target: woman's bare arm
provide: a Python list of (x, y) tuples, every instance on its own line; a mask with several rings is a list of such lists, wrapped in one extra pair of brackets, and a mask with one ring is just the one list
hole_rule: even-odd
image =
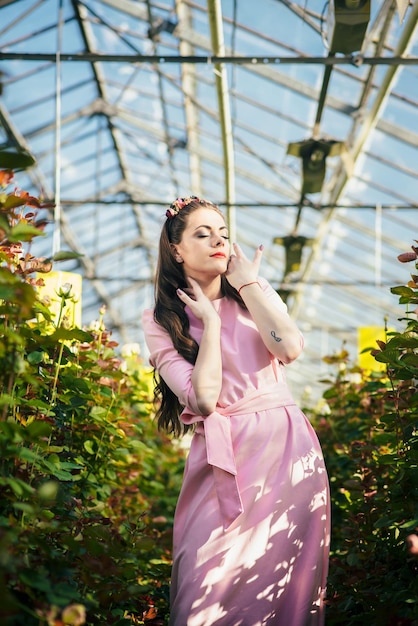
[(261, 338), (269, 351), (283, 362), (288, 363), (296, 359), (302, 349), (301, 334), (295, 323), (281, 307), (275, 306), (261, 288), (257, 281), (258, 272), (262, 254), (262, 247), (258, 248), (252, 262), (247, 258), (238, 245), (234, 243), (234, 250), (235, 254), (231, 256), (226, 276), (231, 285), (238, 290), (246, 305), (260, 333)]
[(215, 410), (222, 386), (222, 366), (220, 332), (221, 328), (221, 320), (211, 302), (204, 294), (196, 281), (189, 279), (192, 290), (192, 298), (183, 291), (178, 290), (178, 297), (191, 309), (195, 316), (203, 321), (203, 332), (196, 361), (192, 375), (191, 380), (199, 409), (203, 415), (207, 415)]

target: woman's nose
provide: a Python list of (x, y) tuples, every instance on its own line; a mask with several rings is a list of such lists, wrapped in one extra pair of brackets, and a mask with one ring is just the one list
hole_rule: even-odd
[(215, 238), (215, 246), (219, 246), (223, 244), (224, 242), (223, 238), (220, 236)]

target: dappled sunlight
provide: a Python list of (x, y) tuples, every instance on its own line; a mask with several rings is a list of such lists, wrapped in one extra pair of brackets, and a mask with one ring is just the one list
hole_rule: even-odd
[[(184, 594), (191, 596), (187, 624), (191, 626), (315, 626), (323, 623), (322, 603), (326, 578), (329, 541), (328, 510), (328, 484), (322, 459), (316, 447), (311, 446), (293, 461), (283, 458), (280, 470), (281, 481), (264, 490), (254, 484), (241, 491), (245, 511), (224, 533), (208, 520), (197, 528), (195, 524), (189, 527), (189, 542), (183, 555), (178, 555), (177, 595), (184, 603)], [(187, 560), (194, 571), (192, 593), (179, 576), (185, 564), (183, 558)], [(190, 549), (192, 543), (196, 548), (192, 556)], [(176, 604), (174, 604), (172, 620), (176, 615)], [(289, 433), (289, 440), (297, 433)], [(186, 582), (190, 586), (190, 572)], [(195, 532), (201, 535), (196, 541)], [(172, 621), (180, 626), (181, 621)], [(214, 510), (212, 516), (220, 514)]]

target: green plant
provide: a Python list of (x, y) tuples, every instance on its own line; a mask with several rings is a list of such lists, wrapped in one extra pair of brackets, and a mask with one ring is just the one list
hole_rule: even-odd
[[(41, 235), (44, 222), (38, 213), (46, 207), (40, 200), (22, 192), (4, 193), (0, 194), (0, 590), (0, 622), (6, 626), (105, 624), (164, 624), (168, 611), (168, 587), (171, 564), (171, 531), (173, 514), (184, 462), (183, 451), (157, 431), (152, 421), (152, 374), (135, 354), (123, 358), (116, 353), (117, 346), (103, 322), (104, 308), (100, 312), (99, 319), (84, 330), (70, 326), (67, 313), (73, 298), (71, 285), (64, 285), (56, 294), (60, 304), (58, 316), (54, 316), (47, 300), (40, 297), (38, 289), (56, 261), (70, 259), (71, 253), (60, 253), (51, 258), (36, 258), (31, 253), (31, 240)], [(4, 187), (11, 181), (12, 173), (0, 173), (0, 183)]]
[[(399, 297), (400, 304), (407, 306), (406, 316), (400, 318), (405, 330), (398, 332), (387, 332), (386, 341), (377, 341), (377, 345), (369, 349), (377, 361), (386, 365), (385, 372), (368, 372), (349, 364), (349, 354), (344, 350), (326, 360), (338, 366), (338, 373), (323, 396), (325, 403), (311, 414), (321, 441), (331, 481), (332, 509), (332, 538), (328, 591), (327, 626), (341, 625), (410, 626), (418, 624), (418, 560), (411, 548), (410, 538), (416, 538), (418, 526), (418, 323), (415, 308), (418, 304), (418, 276), (413, 273), (407, 285), (394, 287), (390, 290)], [(402, 262), (414, 261), (417, 268), (418, 248), (412, 246), (413, 251), (398, 256)]]

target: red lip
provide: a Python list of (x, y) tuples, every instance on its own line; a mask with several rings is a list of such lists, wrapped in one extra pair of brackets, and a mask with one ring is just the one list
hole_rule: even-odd
[(216, 253), (212, 255), (211, 254), (211, 258), (215, 258), (213, 257), (220, 258), (226, 258), (226, 255), (223, 253)]

